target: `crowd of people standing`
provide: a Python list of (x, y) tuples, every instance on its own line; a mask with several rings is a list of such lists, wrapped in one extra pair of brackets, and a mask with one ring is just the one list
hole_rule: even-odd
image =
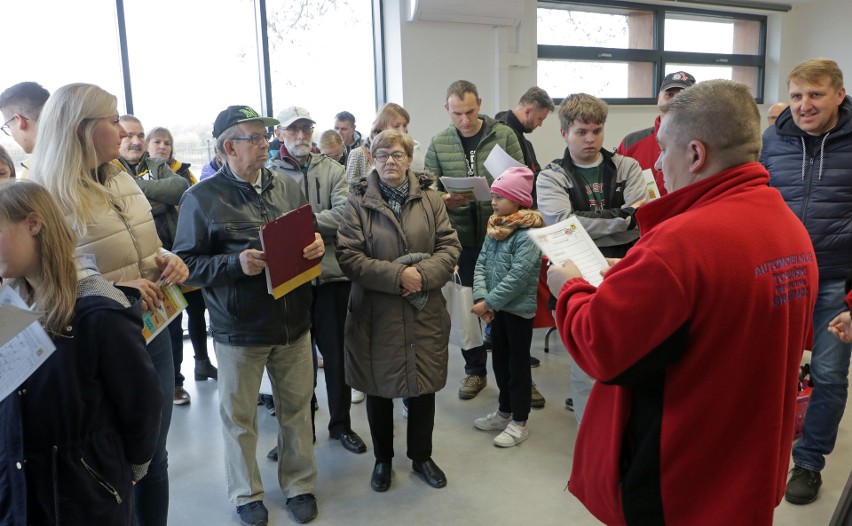
[[(343, 110), (314, 143), (316, 122), (306, 108), (291, 105), (272, 118), (241, 104), (222, 109), (213, 123), (216, 157), (197, 180), (189, 165), (176, 160), (174, 138), (167, 128), (144, 129), (139, 117), (119, 114), (117, 97), (92, 84), (68, 84), (51, 94), (34, 82), (19, 83), (0, 94), (5, 130), (30, 154), (19, 172), (0, 148), (0, 207), (0, 277), (35, 310), (57, 350), (24, 384), (0, 403), (0, 508), (3, 524), (167, 524), (169, 503), (168, 434), (174, 405), (190, 404), (182, 373), (183, 329), (180, 317), (147, 343), (141, 334), (141, 313), (158, 308), (167, 286), (181, 286), (186, 299), (195, 381), (216, 380), (224, 442), (226, 493), (243, 525), (265, 525), (269, 521), (258, 463), (257, 403), (264, 374), (269, 378), (277, 423), (278, 482), (293, 520), (304, 524), (318, 517), (315, 411), (318, 359), (322, 358), (329, 409), (328, 436), (356, 455), (371, 449), (352, 427), (351, 404), (364, 399), (373, 455), (372, 490), (385, 493), (392, 487), (394, 399), (402, 399), (407, 422), (406, 451), (413, 472), (432, 488), (445, 488), (449, 478), (433, 456), (436, 394), (447, 385), (450, 319), (441, 289), (454, 277), (473, 292), (470, 311), (484, 322), (484, 344), (462, 351), (466, 367), (458, 398), (472, 400), (487, 386), (487, 351), (499, 392), (496, 410), (472, 422), (503, 449), (524, 443), (534, 432), (532, 409), (546, 402), (532, 381), (530, 348), (536, 312), (550, 309), (572, 362), (569, 400), (580, 428), (569, 489), (604, 523), (769, 524), (782, 497), (797, 505), (814, 502), (845, 405), (852, 325), (848, 310), (852, 212), (842, 199), (852, 142), (852, 105), (836, 62), (818, 58), (797, 65), (788, 76), (790, 103), (764, 133), (755, 99), (744, 84), (720, 80), (700, 82), (682, 70), (665, 76), (659, 90), (660, 115), (652, 127), (626, 136), (615, 153), (603, 148), (608, 105), (590, 94), (568, 94), (557, 107), (545, 91), (534, 86), (496, 119), (482, 113), (477, 86), (463, 79), (449, 84), (444, 101), (450, 124), (424, 150), (408, 133), (410, 112), (394, 102), (380, 107), (367, 137), (356, 131), (354, 115)], [(304, 205), (312, 209), (314, 225), (310, 244), (292, 248), (297, 255), (320, 266), (320, 276), (277, 299), (268, 292), (260, 226)], [(530, 232), (575, 216), (610, 263), (599, 286), (591, 285), (572, 262), (548, 267), (549, 305), (537, 300), (542, 255)], [(815, 384), (802, 439), (792, 448), (797, 376), (804, 349), (810, 349)], [(555, 110), (566, 149), (560, 158), (541, 164), (528, 137)], [(483, 176), (491, 189), (490, 202), (447, 190), (441, 178)], [(483, 162), (498, 145), (520, 165), (493, 175)], [(742, 443), (721, 463), (714, 452), (729, 443)], [(746, 395), (755, 409), (748, 416), (732, 410)], [(207, 312), (216, 366), (208, 354)], [(44, 406), (62, 408), (44, 419)], [(791, 449), (795, 467), (786, 481)], [(654, 311), (654, 324), (640, 314)], [(721, 381), (738, 387), (719, 391)]]

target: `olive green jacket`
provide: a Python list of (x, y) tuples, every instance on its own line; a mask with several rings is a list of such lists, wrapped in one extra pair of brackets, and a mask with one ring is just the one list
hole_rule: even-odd
[[(456, 128), (453, 124), (433, 138), (426, 153), (425, 168), (439, 178), (443, 176), (454, 177), (468, 177), (464, 151)], [(476, 176), (485, 176), (489, 185), (501, 174), (490, 174), (484, 166), (485, 161), (495, 145), (499, 145), (510, 156), (523, 163), (523, 154), (514, 131), (509, 127), (485, 115), (479, 115), (484, 122), (484, 132), (476, 151), (474, 171)], [(490, 201), (467, 202), (455, 210), (447, 210), (452, 225), (456, 230), (463, 248), (481, 248), (486, 234), (487, 220), (493, 212)], [(445, 192), (444, 188), (438, 178), (438, 191)]]

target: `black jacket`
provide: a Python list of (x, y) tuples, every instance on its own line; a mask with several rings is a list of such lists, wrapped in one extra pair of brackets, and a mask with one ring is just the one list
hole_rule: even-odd
[(123, 525), (132, 523), (132, 465), (145, 465), (151, 460), (158, 437), (163, 396), (159, 378), (151, 362), (143, 339), (138, 292), (128, 308), (125, 296), (98, 275), (80, 280), (74, 318), (70, 326), (53, 340), (56, 350), (18, 390), (21, 409), (24, 445), (28, 524), (85, 525)]
[(293, 342), (310, 329), (310, 307), (312, 299), (310, 284), (303, 285), (277, 300), (268, 292), (265, 273), (249, 276), (243, 273), (239, 260), (240, 253), (247, 249), (262, 250), (259, 233), (261, 225), (307, 203), (297, 183), (287, 176), (278, 176), (264, 167), (261, 176), (262, 191), (259, 195), (251, 185), (235, 176), (226, 165), (214, 175), (190, 188), (182, 198), (173, 252), (183, 259), (190, 271), (188, 285), (201, 286), (210, 315), (213, 337), (216, 341), (233, 345), (279, 345)]

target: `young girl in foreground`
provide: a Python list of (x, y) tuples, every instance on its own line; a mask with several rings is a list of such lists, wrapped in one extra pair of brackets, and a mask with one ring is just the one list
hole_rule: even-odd
[(474, 421), (476, 429), (488, 431), (502, 430), (494, 439), (494, 446), (510, 447), (527, 440), (528, 432), (526, 424), (531, 402), (530, 346), (536, 309), (536, 291), (542, 254), (527, 233), (527, 229), (544, 226), (539, 211), (530, 210), (533, 173), (526, 167), (509, 168), (491, 185), (493, 213), (489, 219), (486, 237), (475, 267), (473, 290), (474, 305), (472, 312), (491, 325), (492, 351), (492, 365), (499, 390), (499, 405), (497, 411)]
[[(23, 458), (19, 460), (26, 478), (26, 524), (78, 524), (123, 525), (132, 523), (132, 484), (144, 477), (157, 440), (163, 394), (142, 337), (138, 293), (132, 299), (106, 281), (89, 261), (75, 260), (76, 236), (48, 191), (36, 183), (7, 181), (0, 182), (0, 274), (4, 286), (13, 287), (32, 309), (42, 314), (41, 322), (57, 349), (3, 404), (16, 404), (20, 410), (20, 421), (3, 423), (21, 428), (23, 441)], [(4, 462), (0, 470), (13, 470), (16, 463)]]

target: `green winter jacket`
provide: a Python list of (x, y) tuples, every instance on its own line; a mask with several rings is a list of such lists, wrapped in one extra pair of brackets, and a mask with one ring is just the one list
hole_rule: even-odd
[[(433, 138), (426, 153), (425, 166), (427, 171), (433, 173), (438, 179), (438, 192), (446, 192), (439, 178), (443, 176), (454, 177), (468, 177), (463, 147), (456, 128), (453, 124)], [(485, 161), (495, 145), (499, 145), (510, 156), (523, 163), (523, 154), (514, 131), (509, 127), (485, 115), (479, 115), (484, 122), (484, 132), (476, 151), (475, 175), (486, 177), (488, 184), (493, 183), (494, 177), (502, 174), (490, 174), (484, 166)], [(487, 220), (493, 212), (490, 201), (468, 202), (454, 210), (447, 210), (452, 225), (456, 230), (463, 248), (481, 248), (486, 232)]]
[(541, 252), (529, 236), (527, 228), (519, 229), (503, 240), (498, 241), (486, 236), (475, 267), (473, 289), (474, 303), (483, 299), (494, 311), (503, 311), (525, 318), (533, 318), (537, 308), (536, 297), (541, 259)]

